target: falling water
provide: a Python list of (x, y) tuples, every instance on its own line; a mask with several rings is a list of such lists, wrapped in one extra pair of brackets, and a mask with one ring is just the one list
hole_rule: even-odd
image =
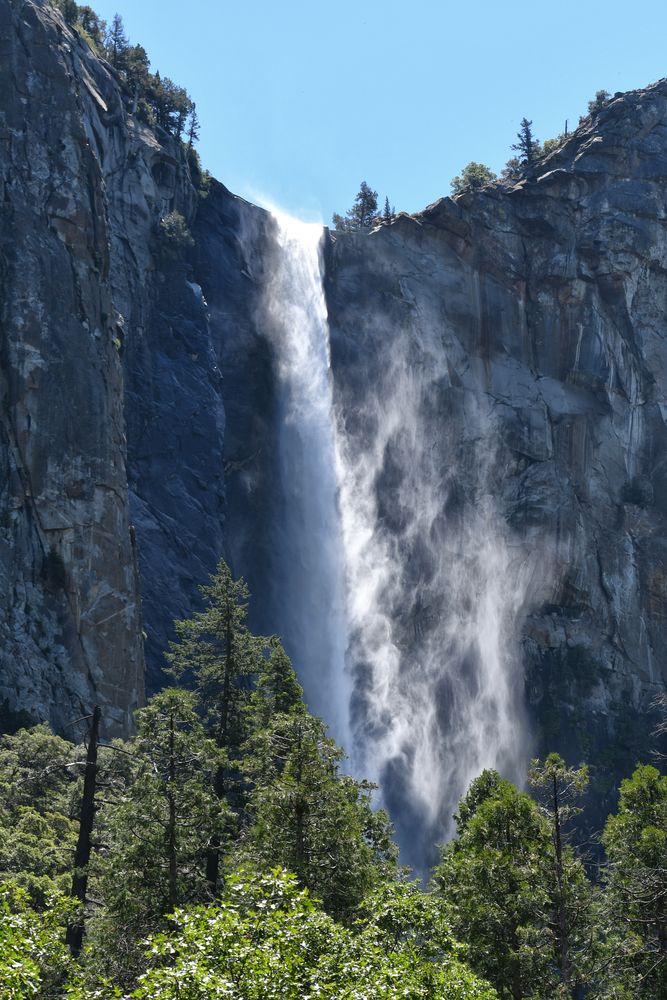
[(428, 326), (382, 333), (382, 361), (369, 359), (369, 374), (357, 372), (348, 388), (332, 385), (329, 336), (320, 260), (321, 229), (276, 216), (278, 253), (267, 292), (266, 308), (281, 390), (280, 464), (284, 499), (279, 532), (285, 572), (280, 581), (280, 627), (299, 671), (311, 707), (325, 718), (350, 752), (355, 769), (377, 780), (393, 816), (405, 860), (423, 870), (434, 844), (450, 835), (456, 803), (470, 782), (484, 767), (496, 767), (512, 779), (520, 779), (525, 753), (518, 631), (533, 568), (500, 514), (495, 498), (501, 461), (494, 422), (483, 391), (476, 385), (454, 391), (449, 381), (447, 349)]
[(279, 459), (283, 506), (277, 517), (276, 534), (282, 554), (282, 571), (274, 584), (278, 594), (280, 630), (287, 649), (294, 659), (311, 710), (325, 718), (338, 742), (349, 746), (348, 716), (351, 691), (345, 666), (347, 635), (343, 541), (337, 503), (336, 448), (327, 313), (322, 284), (321, 253), (322, 228), (275, 213), (277, 251), (265, 299), (265, 322), (274, 351), (280, 392)]
[(340, 503), (347, 560), (351, 663), (355, 664), (354, 727), (357, 766), (377, 780), (394, 819), (404, 859), (420, 870), (432, 858), (434, 845), (451, 835), (457, 802), (473, 778), (489, 766), (520, 783), (526, 756), (520, 657), (517, 641), (529, 581), (536, 571), (498, 512), (494, 494), (500, 463), (492, 414), (474, 392), (462, 393), (461, 408), (447, 423), (447, 357), (399, 331), (381, 377), (373, 381), (351, 420), (338, 419), (354, 429), (340, 435), (339, 464)]

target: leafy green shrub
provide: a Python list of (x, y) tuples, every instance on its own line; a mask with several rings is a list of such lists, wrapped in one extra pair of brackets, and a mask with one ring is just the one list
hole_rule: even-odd
[(187, 250), (194, 245), (194, 240), (184, 217), (179, 211), (172, 211), (163, 217), (158, 224), (158, 239), (160, 251), (163, 256), (172, 260), (178, 260), (182, 258)]
[(474, 161), (472, 161), (462, 170), (461, 174), (454, 177), (451, 182), (452, 194), (456, 195), (466, 190), (477, 190), (489, 184), (494, 182), (497, 178), (496, 174), (485, 165)]

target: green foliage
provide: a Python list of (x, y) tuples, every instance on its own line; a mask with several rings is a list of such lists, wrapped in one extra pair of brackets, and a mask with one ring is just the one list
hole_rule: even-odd
[(493, 182), (497, 179), (496, 174), (483, 164), (472, 161), (462, 170), (461, 176), (457, 175), (452, 179), (451, 184), (452, 194), (455, 195), (467, 190), (477, 190)]
[(512, 157), (507, 162), (501, 172), (501, 180), (507, 183), (514, 183), (522, 177), (523, 171), (522, 161), (516, 157)]
[(248, 701), (247, 714), (249, 728), (251, 733), (258, 733), (270, 725), (274, 717), (293, 713), (304, 713), (303, 690), (298, 681), (290, 660), (279, 641), (275, 641), (269, 657), (259, 657), (257, 661), (258, 672), (255, 687)]
[(346, 213), (344, 217), (337, 213), (332, 216), (332, 223), (337, 232), (352, 232), (371, 227), (380, 216), (378, 212), (378, 193), (372, 190), (366, 181), (362, 181), (353, 205)]
[(214, 735), (219, 746), (226, 749), (230, 760), (238, 758), (240, 748), (248, 734), (247, 709), (251, 696), (250, 680), (262, 674), (268, 641), (251, 633), (247, 624), (249, 594), (244, 579), (234, 580), (228, 566), (222, 560), (210, 582), (200, 588), (205, 605), (204, 610), (195, 612), (192, 617), (175, 623), (177, 641), (171, 643), (167, 658), (173, 675), (177, 680), (185, 676), (192, 681), (204, 708), (208, 728)]
[(563, 134), (561, 134), (555, 137), (547, 139), (542, 143), (541, 154), (545, 156), (550, 154), (560, 147), (567, 137)]
[(611, 95), (608, 91), (601, 89), (596, 92), (594, 99), (588, 102), (588, 111), (589, 115), (594, 115), (606, 105), (611, 99)]
[(195, 244), (184, 216), (179, 211), (172, 211), (161, 219), (158, 226), (158, 241), (161, 254), (167, 259), (176, 260), (181, 259), (187, 250)]
[[(335, 1000), (389, 1000), (398, 996), (411, 1000), (446, 997), (451, 1000), (494, 1000), (495, 994), (454, 957), (454, 943), (442, 933), (442, 922), (436, 908), (429, 905), (417, 890), (405, 890), (414, 896), (406, 906), (406, 897), (378, 899), (378, 921), (371, 903), (370, 917), (362, 916), (353, 929), (344, 929), (323, 912), (289, 874), (276, 869), (264, 876), (246, 872), (230, 880), (220, 906), (175, 914), (176, 932), (156, 938), (150, 949), (156, 966), (143, 977), (135, 996), (139, 1000), (243, 998), (247, 1000), (301, 1000), (306, 997)], [(431, 930), (440, 935), (437, 955), (422, 943)], [(410, 923), (415, 914), (420, 921), (415, 927)]]
[(76, 824), (72, 818), (80, 763), (82, 756), (70, 743), (52, 734), (45, 724), (0, 737), (0, 880), (10, 880), (26, 889), (34, 905), (45, 906), (47, 898), (69, 889), (72, 854), (76, 838)]
[(140, 45), (131, 44), (126, 34), (121, 15), (115, 13), (108, 27), (89, 5), (78, 6), (75, 0), (50, 0), (53, 6), (60, 10), (67, 24), (81, 35), (95, 53), (107, 59), (125, 92), (129, 109), (151, 127), (159, 127), (180, 140), (185, 131), (189, 150), (199, 137), (199, 125), (194, 104), (185, 90), (166, 77), (150, 72), (150, 63), (145, 49)]
[(296, 874), (300, 884), (321, 898), (327, 911), (337, 917), (347, 916), (381, 876), (392, 871), (394, 857), (386, 816), (371, 809), (371, 785), (339, 773), (339, 764), (345, 753), (325, 734), (324, 723), (302, 711), (295, 711), (288, 715), (280, 715), (254, 739), (254, 754), (247, 760), (246, 769), (255, 785), (247, 806), (252, 822), (242, 844), (241, 856), (264, 868), (279, 864)]
[(543, 871), (543, 859), (549, 844), (549, 830), (536, 805), (529, 797), (492, 772), (484, 772), (463, 801), (459, 813), (459, 839), (444, 848), (441, 862), (435, 870), (435, 884), (451, 908), (454, 931), (467, 944), (467, 956), (473, 968), (496, 987), (501, 997), (551, 996), (557, 984), (554, 968), (554, 945), (552, 936), (546, 932), (550, 904), (549, 885)]
[(97, 883), (105, 902), (105, 911), (93, 923), (91, 932), (97, 967), (123, 981), (130, 981), (141, 964), (140, 943), (147, 933), (161, 926), (165, 915), (173, 911), (176, 906), (208, 899), (205, 864), (212, 836), (224, 837), (229, 813), (214, 791), (212, 783), (224, 756), (213, 740), (207, 737), (199, 717), (196, 694), (168, 688), (157, 695), (138, 714), (138, 733), (131, 746), (130, 767), (125, 786), (101, 812), (106, 848), (97, 865)]
[(532, 130), (532, 122), (524, 117), (521, 121), (520, 125), (520, 129), (517, 135), (517, 142), (510, 147), (519, 154), (518, 158), (520, 163), (525, 166), (531, 165), (540, 152), (540, 146), (538, 141), (534, 138)]
[[(94, 856), (83, 864), (88, 878), (85, 907), (62, 897), (71, 888), (84, 753), (39, 725), (0, 740), (0, 997), (68, 996), (68, 1000), (264, 998), (505, 1000), (627, 1000), (637, 997), (660, 1000), (667, 995), (667, 780), (653, 767), (640, 767), (622, 784), (618, 813), (608, 819), (603, 839), (609, 858), (602, 886), (592, 887), (567, 835), (589, 778), (586, 767), (572, 768), (557, 753), (532, 763), (529, 777), (537, 802), (490, 770), (473, 781), (456, 815), (457, 840), (445, 847), (429, 894), (399, 871), (387, 815), (372, 808), (373, 786), (342, 773), (343, 752), (327, 735), (324, 723), (308, 713), (294, 669), (277, 638), (253, 636), (248, 626), (248, 591), (223, 562), (202, 592), (203, 607), (179, 623), (168, 656), (174, 677), (193, 687), (162, 690), (137, 715), (137, 736), (127, 743), (100, 744), (94, 817)], [(65, 926), (86, 926), (87, 942), (78, 962), (71, 960), (64, 946)], [(572, 649), (572, 678), (587, 687), (587, 657)]]
[(9, 1000), (25, 1000), (60, 995), (60, 988), (64, 983), (71, 965), (69, 955), (64, 943), (64, 927), (70, 908), (64, 897), (52, 897), (46, 910), (36, 911), (31, 907), (29, 897), (24, 891), (12, 884), (0, 884), (0, 996)]
[(589, 883), (581, 860), (577, 858), (566, 840), (568, 823), (582, 811), (577, 802), (588, 786), (588, 768), (584, 765), (578, 768), (569, 767), (560, 755), (552, 752), (543, 763), (533, 759), (529, 773), (529, 783), (535, 790), (551, 831), (551, 849), (543, 859), (550, 900), (548, 926), (555, 941), (562, 991), (565, 996), (578, 996), (583, 984), (590, 979), (595, 959), (594, 908), (594, 893)]
[(610, 926), (604, 996), (638, 997), (655, 1000), (667, 996), (667, 779), (653, 766), (639, 765), (630, 779), (622, 781), (618, 812), (607, 820), (602, 840), (609, 858), (607, 877), (607, 916)]
[(177, 85), (169, 77), (161, 77), (159, 73), (148, 76), (146, 84), (145, 97), (152, 109), (156, 125), (180, 139), (183, 133), (187, 119), (194, 109), (194, 105), (188, 96), (185, 90)]

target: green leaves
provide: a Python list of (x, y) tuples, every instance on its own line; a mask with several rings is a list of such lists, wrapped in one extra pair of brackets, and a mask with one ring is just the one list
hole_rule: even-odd
[(39, 912), (32, 908), (27, 893), (12, 884), (0, 885), (0, 996), (9, 1000), (25, 1000), (53, 995), (50, 991), (58, 987), (63, 983), (71, 964), (69, 954), (64, 944), (64, 926), (66, 915), (69, 911), (68, 902), (64, 897), (52, 897), (44, 911)]
[(653, 766), (639, 765), (630, 779), (622, 781), (618, 813), (608, 819), (602, 839), (609, 857), (607, 880), (608, 959), (604, 978), (607, 995), (614, 996), (612, 990), (622, 988), (629, 995), (655, 1000), (667, 996), (667, 779)]
[[(391, 1000), (398, 999), (494, 1000), (496, 993), (457, 961), (449, 942), (436, 962), (421, 942), (431, 928), (438, 934), (442, 927), (435, 902), (411, 885), (386, 891), (381, 906), (381, 921), (375, 923), (373, 902), (351, 930), (341, 927), (319, 908), (291, 875), (279, 869), (260, 875), (247, 871), (229, 881), (220, 905), (175, 914), (176, 931), (160, 936), (152, 942), (151, 954), (156, 966), (143, 976), (133, 996), (136, 1000), (196, 1000), (229, 998), (249, 1000)], [(420, 918), (416, 926), (411, 926), (411, 914)]]
[(471, 160), (462, 171), (460, 176), (458, 175), (453, 178), (451, 182), (452, 195), (456, 195), (468, 190), (478, 190), (485, 186), (494, 182), (497, 178), (496, 174), (485, 165)]

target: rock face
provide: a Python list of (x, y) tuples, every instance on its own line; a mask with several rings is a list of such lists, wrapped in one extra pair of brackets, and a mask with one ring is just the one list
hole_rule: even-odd
[(96, 701), (104, 703), (110, 729), (125, 731), (144, 689), (140, 604), (128, 515), (121, 360), (122, 322), (112, 293), (110, 233), (101, 138), (113, 135), (116, 164), (125, 158), (127, 140), (118, 95), (101, 66), (47, 8), (4, 0), (0, 5), (0, 91), (4, 97), (0, 125), (0, 173), (1, 391), (0, 439), (2, 530), (0, 548), (0, 703), (9, 723), (17, 714), (49, 719), (60, 728)]
[[(667, 406), (667, 195), (667, 85), (663, 81), (645, 90), (618, 96), (514, 188), (495, 187), (439, 201), (415, 217), (403, 215), (372, 233), (335, 238), (328, 249), (327, 279), (336, 377), (343, 400), (359, 397), (359, 370), (371, 381), (387, 363), (397, 331), (409, 329), (416, 345), (413, 364), (433, 365), (433, 351), (446, 359), (447, 373), (440, 382), (441, 449), (471, 437), (465, 400), (473, 398), (493, 414), (498, 453), (492, 488), (513, 536), (545, 560), (541, 588), (533, 594), (523, 634), (523, 652), (535, 750), (558, 749), (571, 759), (590, 759), (599, 800), (608, 802), (617, 779), (648, 751), (652, 700), (664, 691), (667, 677)], [(459, 464), (463, 493), (474, 483), (474, 471)]]
[[(99, 700), (111, 731), (126, 732), (143, 693), (145, 631), (148, 687), (157, 687), (172, 619), (189, 612), (200, 584), (223, 554), (247, 576), (257, 600), (256, 627), (278, 629), (267, 594), (275, 554), (270, 525), (277, 509), (276, 386), (272, 355), (261, 328), (261, 299), (272, 251), (271, 217), (212, 182), (207, 198), (197, 197), (182, 144), (137, 122), (112, 72), (43, 0), (0, 0), (0, 463), (0, 714), (3, 727), (31, 718), (48, 718), (59, 728)], [(510, 535), (528, 551), (546, 551), (548, 565), (531, 602), (521, 638), (535, 749), (559, 749), (597, 764), (600, 802), (647, 744), (653, 697), (665, 690), (667, 627), (667, 345), (667, 82), (615, 98), (514, 188), (498, 186), (438, 202), (416, 216), (401, 215), (371, 232), (326, 237), (326, 283), (337, 399), (348, 408), (350, 436), (365, 440), (351, 401), (383, 373), (395, 339), (409, 330), (416, 365), (442, 367), (431, 412), (440, 463), (475, 443), (469, 401), (491, 414), (497, 447), (487, 483)], [(187, 260), (160, 241), (158, 220), (173, 210), (186, 217), (196, 241)], [(384, 518), (391, 523), (397, 478), (388, 453), (380, 466), (376, 489)], [(415, 603), (405, 609), (405, 629), (429, 630), (429, 611)], [(458, 463), (461, 504), (473, 490), (471, 461)]]
[[(163, 657), (173, 619), (186, 614), (223, 551), (224, 486), (222, 366), (231, 327), (237, 346), (254, 310), (246, 259), (258, 255), (258, 237), (267, 214), (237, 199), (214, 181), (200, 228), (199, 268), (211, 284), (215, 331), (209, 327), (209, 308), (191, 267), (159, 237), (159, 220), (177, 210), (193, 225), (198, 202), (183, 146), (161, 130), (150, 130), (137, 120), (112, 71), (44, 0), (0, 0), (0, 183), (1, 420), (0, 425), (1, 493), (0, 724), (10, 728), (27, 719), (48, 719), (59, 729), (100, 701), (109, 732), (126, 733), (144, 696), (144, 638), (150, 689), (161, 684)], [(244, 231), (251, 249), (246, 255), (240, 236)]]

